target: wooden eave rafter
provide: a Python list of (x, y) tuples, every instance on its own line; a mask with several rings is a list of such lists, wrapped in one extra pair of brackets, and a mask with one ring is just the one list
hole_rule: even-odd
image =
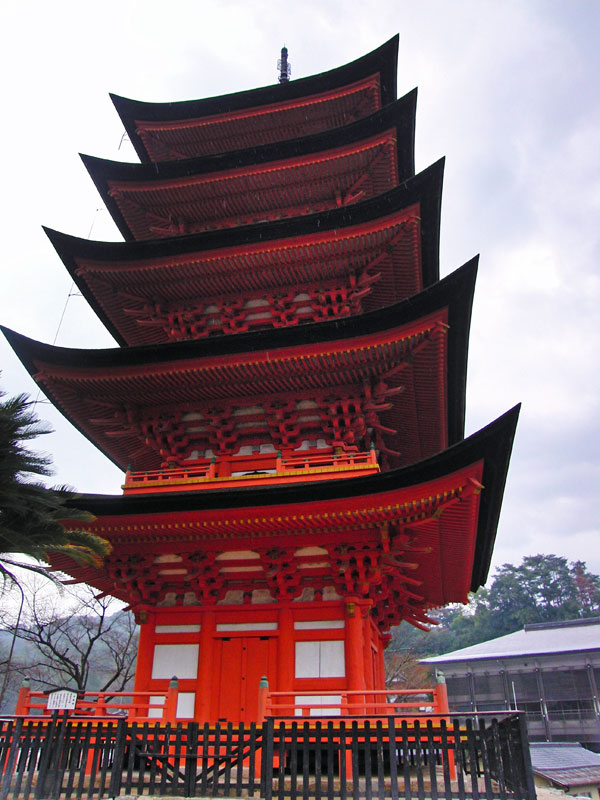
[[(191, 439), (195, 426), (183, 423), (186, 413), (201, 413), (204, 419), (231, 419), (232, 409), (269, 405), (275, 400), (285, 407), (289, 397), (313, 399), (328, 391), (331, 401), (319, 400), (323, 411), (349, 402), (351, 423), (337, 420), (337, 412), (329, 411), (327, 419), (340, 436), (365, 436), (365, 426), (375, 425), (374, 436), (378, 446), (393, 455), (402, 451), (401, 462), (414, 461), (447, 445), (446, 383), (445, 379), (447, 314), (442, 310), (404, 331), (329, 344), (295, 348), (287, 353), (260, 352), (219, 358), (109, 369), (61, 368), (38, 362), (36, 378), (74, 422), (122, 467), (133, 463), (136, 469), (157, 469), (164, 459), (165, 425), (174, 447), (181, 441), (190, 442), (182, 456), (194, 449), (193, 440), (216, 449), (220, 434), (219, 428)], [(276, 434), (273, 425), (288, 427), (287, 416), (278, 423), (268, 415), (253, 424), (269, 440)], [(413, 401), (431, 411), (427, 426), (419, 426)], [(251, 430), (239, 430), (236, 436), (260, 436)], [(381, 414), (366, 409), (371, 406), (384, 408)], [(153, 438), (148, 428), (157, 431), (158, 439)], [(240, 426), (249, 426), (245, 420), (238, 420)], [(276, 447), (285, 446), (274, 438)]]
[[(114, 552), (105, 559), (101, 578), (95, 570), (87, 570), (84, 579), (132, 604), (163, 602), (168, 596), (192, 598), (204, 606), (226, 601), (231, 590), (250, 594), (254, 589), (267, 589), (274, 599), (298, 600), (306, 586), (321, 591), (332, 586), (340, 596), (357, 596), (373, 601), (375, 621), (385, 629), (407, 617), (418, 620), (427, 608), (449, 602), (465, 602), (469, 589), (475, 546), (483, 464), (479, 462), (443, 479), (344, 507), (329, 503), (325, 512), (320, 504), (284, 511), (277, 518), (263, 508), (239, 518), (227, 512), (216, 519), (201, 515), (176, 515), (157, 520), (100, 519), (89, 528), (112, 543)], [(247, 548), (250, 535), (254, 557), (235, 559), (235, 548)], [(302, 549), (317, 546), (321, 554), (306, 557)], [(160, 560), (161, 555), (171, 557), (171, 562)], [(224, 551), (228, 554), (225, 560), (218, 558)], [(451, 567), (448, 571), (446, 560), (449, 556)], [(458, 550), (460, 559), (451, 557)]]
[[(229, 399), (289, 392), (302, 397), (333, 386), (361, 392), (365, 382), (383, 380), (394, 386), (407, 386), (380, 420), (384, 428), (396, 430), (390, 441), (397, 445), (394, 436), (411, 443), (405, 458), (416, 460), (461, 438), (464, 421), (464, 392), (469, 320), (476, 269), (476, 259), (416, 298), (376, 312), (349, 319), (294, 328), (150, 347), (92, 351), (80, 351), (43, 345), (5, 330), (5, 334), (30, 373), (42, 384), (47, 394), (71, 421), (121, 468), (133, 462), (136, 469), (158, 469), (161, 462), (141, 446), (137, 434), (118, 438), (100, 434), (93, 421), (115, 413), (115, 404), (141, 406), (152, 407), (206, 402), (216, 395)], [(427, 425), (421, 425), (415, 414), (419, 403), (428, 415)]]
[(173, 179), (138, 182), (108, 181), (108, 193), (113, 199), (133, 239), (151, 239), (232, 227), (320, 212), (351, 204), (378, 195), (398, 185), (398, 173), (395, 155), (396, 146), (393, 131), (360, 145), (319, 156), (310, 156), (289, 161), (236, 169), (229, 172)]
[[(410, 467), (359, 479), (254, 490), (223, 491), (152, 496), (107, 497), (89, 495), (77, 498), (77, 504), (98, 517), (92, 528), (114, 544), (112, 559), (126, 567), (129, 559), (140, 554), (140, 542), (151, 543), (154, 556), (174, 552), (186, 563), (215, 565), (215, 556), (222, 551), (247, 550), (250, 533), (264, 572), (265, 555), (277, 560), (276, 550), (297, 568), (301, 548), (316, 544), (327, 552), (328, 569), (319, 571), (317, 583), (332, 583), (332, 565), (356, 564), (370, 567), (365, 586), (347, 586), (373, 596), (379, 609), (378, 623), (383, 630), (402, 618), (448, 602), (459, 602), (486, 581), (519, 408), (515, 408), (487, 427), (448, 450)], [(62, 556), (53, 565), (102, 590), (114, 593), (126, 602), (141, 602), (125, 578), (116, 586), (114, 569), (100, 570), (75, 566)], [(183, 596), (186, 580), (158, 576), (150, 563), (148, 571), (154, 581), (152, 589)], [(379, 578), (371, 566), (385, 567), (388, 592), (382, 600), (377, 590)], [(226, 573), (231, 585), (244, 588), (244, 572), (233, 569)], [(407, 599), (403, 586), (421, 600)], [(221, 581), (219, 591), (228, 589)]]
[(294, 139), (301, 135), (309, 135), (342, 127), (381, 109), (379, 75), (372, 75), (346, 87), (295, 100), (285, 101), (268, 106), (183, 121), (151, 122), (136, 119), (136, 132), (152, 162), (174, 160), (216, 154), (238, 150), (245, 146), (259, 146)]
[[(151, 220), (152, 210), (163, 216), (161, 201), (168, 198), (177, 205), (180, 214), (172, 214), (171, 224), (188, 222), (188, 233), (198, 227), (199, 212), (210, 209), (211, 190), (218, 186), (219, 193), (236, 202), (238, 219), (251, 218), (262, 208), (253, 205), (249, 185), (257, 185), (262, 192), (262, 180), (268, 171), (270, 184), (283, 175), (296, 194), (300, 191), (300, 203), (296, 203), (301, 213), (309, 213), (308, 189), (301, 184), (314, 185), (313, 175), (324, 181), (325, 187), (311, 187), (318, 190), (311, 205), (316, 210), (337, 199), (335, 194), (351, 196), (352, 176), (367, 154), (373, 162), (373, 148), (385, 148), (386, 158), (371, 166), (374, 177), (367, 186), (362, 186), (363, 198), (396, 185), (414, 175), (414, 136), (416, 95), (414, 91), (371, 116), (339, 130), (256, 148), (248, 148), (219, 156), (146, 164), (115, 162), (87, 156), (82, 159), (115, 222), (126, 240), (149, 238), (166, 233), (152, 230), (161, 220)], [(295, 207), (280, 189), (274, 192), (273, 207), (281, 210), (280, 216), (290, 216)], [(235, 223), (233, 206), (226, 215), (220, 208), (218, 217)], [(216, 224), (214, 213), (205, 226)], [(328, 194), (323, 191), (334, 180)]]
[(158, 518), (143, 516), (135, 519), (112, 517), (102, 519), (92, 525), (99, 535), (108, 537), (114, 545), (135, 547), (144, 540), (165, 544), (158, 552), (167, 552), (169, 544), (175, 541), (181, 544), (202, 540), (211, 551), (220, 552), (223, 548), (223, 539), (245, 539), (249, 533), (253, 540), (276, 536), (283, 546), (308, 546), (315, 541), (297, 543), (304, 536), (331, 534), (338, 542), (347, 541), (348, 532), (372, 530), (378, 539), (388, 523), (413, 528), (426, 521), (438, 519), (447, 507), (480, 492), (481, 463), (467, 470), (432, 481), (424, 486), (410, 487), (387, 493), (380, 497), (367, 496), (358, 498), (350, 504), (345, 501), (304, 504), (288, 508), (264, 509), (221, 510), (217, 513), (194, 512), (182, 516), (162, 515)]
[(199, 155), (203, 152), (221, 152), (247, 146), (249, 139), (259, 144), (298, 136), (299, 125), (304, 125), (302, 135), (340, 126), (366, 116), (396, 99), (396, 80), (398, 39), (397, 35), (378, 49), (342, 67), (310, 77), (243, 92), (200, 100), (171, 103), (144, 103), (110, 95), (141, 161), (159, 161)]
[(233, 229), (148, 242), (112, 243), (92, 242), (47, 230), (48, 235), (79, 288), (119, 344), (136, 344), (165, 341), (167, 337), (157, 329), (142, 328), (123, 309), (134, 298), (158, 299), (159, 303), (177, 302), (195, 296), (228, 295), (310, 283), (346, 276), (371, 264), (375, 273), (382, 275), (363, 305), (366, 311), (418, 293), (423, 288), (438, 279), (439, 219), (443, 162), (439, 162), (401, 186), (374, 199), (318, 215)]
[(378, 224), (313, 235), (304, 239), (281, 240), (275, 243), (197, 253), (166, 259), (109, 263), (76, 258), (77, 283), (84, 284), (101, 305), (104, 316), (113, 322), (128, 345), (168, 342), (168, 335), (162, 327), (143, 326), (144, 310), (166, 314), (224, 302), (244, 301), (311, 289), (319, 290), (331, 285), (347, 286), (351, 281), (363, 282), (368, 292), (362, 301), (365, 312), (414, 295), (421, 291), (420, 208), (413, 206)]

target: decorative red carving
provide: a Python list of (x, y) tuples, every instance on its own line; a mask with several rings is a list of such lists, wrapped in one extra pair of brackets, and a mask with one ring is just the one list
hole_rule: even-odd
[(126, 300), (129, 306), (124, 311), (136, 318), (138, 324), (160, 327), (168, 339), (174, 341), (200, 338), (214, 334), (228, 334), (269, 327), (285, 327), (307, 322), (314, 322), (343, 317), (362, 312), (362, 300), (372, 291), (372, 286), (381, 276), (369, 274), (368, 267), (357, 274), (350, 274), (344, 282), (331, 282), (320, 285), (305, 285), (257, 293), (244, 293), (214, 297), (189, 299), (185, 303), (149, 302), (141, 296), (136, 297), (128, 293)]
[(198, 551), (180, 553), (168, 560), (163, 560), (154, 554), (110, 555), (105, 559), (104, 568), (116, 595), (126, 597), (132, 608), (142, 605), (157, 605), (169, 600), (171, 605), (212, 604), (223, 598), (225, 591), (225, 581), (215, 566), (215, 554)]
[(339, 387), (329, 390), (309, 391), (300, 399), (290, 393), (245, 399), (246, 406), (234, 401), (213, 402), (145, 409), (114, 407), (110, 417), (92, 420), (104, 428), (109, 436), (124, 436), (134, 434), (145, 445), (161, 456), (164, 467), (183, 465), (194, 459), (234, 455), (242, 446), (258, 447), (268, 445), (285, 455), (293, 454), (305, 441), (322, 440), (321, 447), (340, 448), (346, 452), (367, 451), (372, 438), (383, 443), (383, 434), (396, 432), (380, 422), (380, 413), (391, 408), (387, 398), (402, 390), (402, 386), (390, 387), (381, 379), (373, 386), (366, 382), (355, 389)]
[[(211, 605), (223, 600), (229, 591), (235, 590), (249, 602), (253, 589), (266, 588), (274, 600), (292, 600), (300, 597), (305, 589), (310, 588), (321, 598), (326, 587), (332, 586), (341, 598), (356, 597), (372, 601), (374, 621), (383, 629), (408, 617), (417, 624), (426, 620), (422, 612), (423, 596), (418, 593), (419, 582), (408, 573), (418, 569), (420, 560), (432, 550), (415, 545), (415, 535), (402, 533), (405, 527), (396, 522), (391, 529), (381, 525), (373, 525), (366, 531), (347, 532), (347, 538), (358, 543), (341, 545), (321, 543), (318, 553), (309, 554), (291, 547), (260, 548), (258, 559), (218, 559), (213, 551), (184, 550), (165, 556), (150, 554), (111, 555), (106, 559), (105, 570), (111, 592), (127, 598), (133, 608), (144, 605)], [(392, 530), (391, 549), (386, 553), (385, 530)], [(423, 519), (431, 519), (435, 514), (432, 507)], [(450, 496), (440, 507), (454, 501)]]

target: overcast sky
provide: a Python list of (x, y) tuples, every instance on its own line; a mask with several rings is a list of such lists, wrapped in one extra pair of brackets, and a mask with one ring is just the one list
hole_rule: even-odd
[[(446, 275), (479, 252), (481, 256), (471, 331), (466, 434), (478, 430), (518, 402), (523, 402), (493, 563), (517, 562), (525, 555), (546, 551), (585, 561), (600, 573), (600, 416), (599, 412), (600, 266), (600, 3), (596, 0), (422, 0), (418, 3), (401, 0), (326, 0), (283, 3), (232, 0), (81, 2), (4, 1), (0, 12), (4, 33), (0, 59), (2, 82), (2, 280), (0, 322), (43, 342), (72, 347), (109, 347), (114, 343), (82, 298), (73, 292), (66, 270), (41, 230), (41, 224), (81, 237), (120, 240), (77, 153), (137, 161), (107, 94), (112, 92), (148, 102), (193, 99), (275, 83), (280, 47), (287, 45), (294, 79), (339, 66), (361, 56), (400, 32), (398, 95), (418, 86), (416, 153), (417, 172), (446, 155), (441, 238), (441, 275)], [(53, 456), (57, 482), (70, 484), (82, 492), (119, 493), (123, 475), (44, 401), (37, 412), (56, 429), (42, 444)], [(8, 394), (38, 390), (3, 339), (0, 343), (1, 386)]]

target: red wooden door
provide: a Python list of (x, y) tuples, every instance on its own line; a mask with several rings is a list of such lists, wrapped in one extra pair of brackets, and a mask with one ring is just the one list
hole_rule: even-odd
[(248, 636), (246, 637), (222, 637), (217, 640), (218, 644), (216, 651), (218, 661), (215, 665), (215, 677), (212, 707), (213, 711), (212, 718), (216, 720), (238, 723), (256, 721), (258, 710), (258, 691), (260, 678), (264, 675), (268, 676), (272, 688), (276, 679), (276, 637)]

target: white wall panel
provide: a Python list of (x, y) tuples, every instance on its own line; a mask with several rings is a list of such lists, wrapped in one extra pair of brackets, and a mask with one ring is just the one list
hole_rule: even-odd
[[(310, 717), (329, 717), (342, 715), (340, 706), (342, 699), (341, 695), (335, 695), (331, 696), (327, 695), (314, 695), (310, 696), (295, 696), (295, 705), (310, 705)], [(295, 716), (303, 716), (303, 709), (296, 709)], [(318, 708), (323, 705), (335, 705), (335, 708)]]
[(179, 679), (195, 679), (197, 675), (199, 648), (199, 644), (164, 644), (166, 645), (155, 645), (152, 672), (152, 679), (169, 679), (175, 676)]
[(191, 624), (185, 625), (181, 625), (157, 625), (154, 631), (158, 634), (179, 633), (192, 633), (201, 631), (201, 624)]
[(316, 620), (312, 621), (294, 621), (294, 629), (299, 630), (328, 629), (343, 629), (345, 626), (345, 620)]
[(313, 678), (320, 677), (319, 672), (319, 642), (296, 642), (295, 647), (295, 678)]
[(195, 696), (195, 692), (180, 692), (178, 695), (177, 710), (176, 714), (178, 719), (193, 719), (194, 715)]
[(251, 622), (247, 623), (218, 623), (216, 627), (217, 632), (234, 632), (238, 631), (242, 632), (249, 631), (266, 631), (277, 630), (278, 626), (278, 622)]
[[(150, 707), (148, 711), (148, 716), (151, 718), (162, 718), (163, 712), (163, 708), (154, 707)], [(150, 704), (153, 706), (160, 705), (164, 705), (165, 701), (165, 696), (151, 696), (150, 699)]]
[(296, 660), (295, 665), (295, 678), (312, 678), (345, 677), (344, 641), (334, 641), (320, 641), (296, 642), (295, 649)]
[(324, 678), (329, 677), (345, 677), (345, 671), (344, 641), (324, 641), (320, 643), (320, 677)]

